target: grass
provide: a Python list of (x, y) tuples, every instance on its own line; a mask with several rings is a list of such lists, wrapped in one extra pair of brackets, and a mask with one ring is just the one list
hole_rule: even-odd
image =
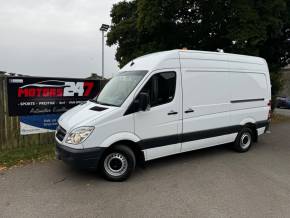
[(50, 160), (55, 158), (55, 154), (54, 150), (55, 146), (53, 145), (35, 145), (33, 146), (29, 146), (20, 148), (16, 148), (8, 150), (0, 151), (0, 172), (2, 168), (3, 169), (16, 165), (21, 165), (32, 162), (37, 161)]

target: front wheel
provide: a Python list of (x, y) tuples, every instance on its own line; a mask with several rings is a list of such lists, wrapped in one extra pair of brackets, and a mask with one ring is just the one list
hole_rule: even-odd
[(245, 127), (239, 132), (238, 136), (237, 136), (233, 146), (234, 150), (236, 150), (238, 152), (245, 152), (249, 150), (252, 145), (253, 141), (253, 132), (250, 128), (246, 127)]
[(102, 159), (102, 168), (101, 166), (102, 173), (105, 179), (112, 181), (123, 181), (129, 178), (131, 174), (134, 170), (136, 165), (136, 159), (134, 153), (129, 147), (122, 145), (118, 145), (106, 152), (106, 153)]

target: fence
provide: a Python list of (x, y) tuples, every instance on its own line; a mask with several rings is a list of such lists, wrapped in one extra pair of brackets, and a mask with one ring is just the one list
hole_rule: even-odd
[(20, 147), (35, 145), (46, 145), (54, 143), (54, 133), (47, 133), (31, 135), (20, 135), (20, 128), (19, 117), (11, 117), (8, 115), (7, 96), (6, 77), (0, 77), (0, 150), (5, 150)]

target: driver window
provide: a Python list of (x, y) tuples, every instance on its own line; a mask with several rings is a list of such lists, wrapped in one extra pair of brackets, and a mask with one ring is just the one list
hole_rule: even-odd
[(150, 98), (150, 106), (153, 107), (171, 102), (174, 98), (176, 86), (176, 73), (171, 71), (172, 72), (164, 72), (153, 75), (146, 84), (141, 91), (142, 92), (148, 93)]

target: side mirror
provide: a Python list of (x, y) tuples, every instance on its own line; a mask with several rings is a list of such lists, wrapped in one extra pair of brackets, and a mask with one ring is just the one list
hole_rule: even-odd
[(150, 101), (149, 94), (144, 92), (140, 92), (142, 93), (139, 93), (138, 99), (139, 103), (139, 111), (145, 111), (149, 109), (149, 103)]

